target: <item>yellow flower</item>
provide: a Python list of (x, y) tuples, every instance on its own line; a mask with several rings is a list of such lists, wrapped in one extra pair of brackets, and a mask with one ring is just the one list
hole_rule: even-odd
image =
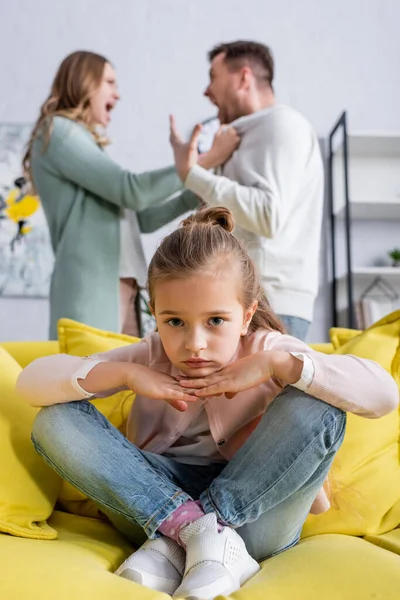
[(24, 235), (28, 234), (31, 230), (32, 232), (32, 226), (23, 226), (21, 229), (21, 234)]
[(16, 188), (11, 191), (5, 201), (7, 206), (5, 213), (9, 219), (16, 223), (22, 220), (24, 220), (33, 215), (38, 209), (40, 205), (39, 197), (35, 195), (26, 195), (19, 199), (20, 195), (20, 190)]

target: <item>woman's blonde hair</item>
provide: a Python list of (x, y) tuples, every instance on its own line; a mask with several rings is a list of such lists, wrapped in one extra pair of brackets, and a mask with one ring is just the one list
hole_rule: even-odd
[(239, 267), (240, 273), (243, 306), (247, 309), (257, 300), (258, 306), (249, 327), (249, 331), (255, 331), (261, 328), (284, 332), (284, 326), (271, 308), (264, 291), (261, 286), (255, 265), (242, 243), (231, 233), (234, 227), (234, 222), (232, 214), (229, 210), (223, 207), (201, 209), (183, 221), (180, 227), (165, 238), (156, 251), (150, 263), (148, 273), (148, 284), (150, 303), (154, 308), (154, 291), (156, 282), (160, 280), (182, 278), (202, 272), (215, 267), (216, 262), (223, 261), (230, 265), (235, 264)]
[(105, 64), (109, 62), (104, 56), (88, 51), (76, 51), (67, 56), (60, 65), (52, 84), (50, 94), (41, 107), (39, 116), (33, 128), (23, 159), (23, 167), (25, 175), (33, 185), (31, 174), (31, 155), (33, 142), (39, 133), (43, 135), (45, 151), (51, 135), (54, 116), (61, 115), (86, 126), (92, 134), (99, 145), (105, 145), (109, 141), (97, 133), (91, 120), (91, 111), (90, 100), (93, 94), (99, 87), (102, 81)]

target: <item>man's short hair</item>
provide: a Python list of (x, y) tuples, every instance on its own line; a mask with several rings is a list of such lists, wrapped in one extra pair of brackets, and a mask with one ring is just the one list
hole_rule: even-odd
[(238, 69), (245, 65), (250, 66), (259, 83), (268, 84), (271, 88), (274, 75), (274, 60), (271, 51), (269, 47), (260, 43), (251, 41), (237, 41), (228, 43), (222, 43), (216, 46), (207, 54), (210, 62), (218, 55), (224, 53), (224, 59), (228, 66), (234, 70)]

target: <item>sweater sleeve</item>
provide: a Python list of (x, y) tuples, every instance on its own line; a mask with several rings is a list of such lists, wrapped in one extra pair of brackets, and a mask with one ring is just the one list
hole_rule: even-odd
[(292, 128), (291, 121), (281, 119), (276, 128), (270, 132), (267, 141), (261, 130), (256, 141), (238, 150), (236, 161), (241, 157), (240, 168), (246, 180), (255, 182), (251, 185), (243, 185), (226, 177), (209, 172), (197, 165), (191, 168), (185, 182), (185, 187), (197, 194), (209, 205), (226, 207), (231, 211), (236, 223), (246, 230), (257, 235), (269, 238), (276, 236), (292, 213), (300, 186), (305, 174), (306, 167), (314, 146), (317, 142), (308, 126), (302, 124)]
[(167, 224), (176, 218), (189, 211), (196, 209), (199, 205), (199, 198), (189, 190), (185, 190), (177, 196), (155, 207), (149, 207), (149, 208), (137, 213), (137, 216), (140, 227), (141, 233), (150, 233), (155, 231), (161, 227)]
[(323, 354), (312, 349), (303, 342), (288, 335), (277, 334), (275, 337), (269, 334), (266, 339), (265, 349), (285, 351), (293, 353), (302, 352), (310, 357), (314, 366), (314, 377), (306, 392), (318, 399), (346, 411), (368, 418), (377, 418), (389, 413), (397, 408), (399, 404), (399, 391), (394, 378), (376, 362), (350, 355)]
[(128, 362), (149, 366), (149, 349), (146, 339), (138, 343), (82, 358), (65, 354), (59, 354), (38, 358), (23, 369), (18, 378), (16, 388), (19, 395), (29, 404), (33, 406), (46, 406), (89, 398), (102, 397), (107, 397), (125, 388), (112, 389), (93, 395), (84, 391), (79, 384), (79, 379), (84, 379), (95, 366), (102, 362)]
[(177, 175), (174, 167), (170, 167), (138, 174), (123, 169), (115, 162), (96, 144), (88, 131), (82, 126), (68, 119), (55, 116), (50, 141), (45, 153), (49, 166), (58, 174), (80, 187), (115, 205), (137, 211), (143, 210), (149, 206), (157, 204), (181, 189), (182, 185)]

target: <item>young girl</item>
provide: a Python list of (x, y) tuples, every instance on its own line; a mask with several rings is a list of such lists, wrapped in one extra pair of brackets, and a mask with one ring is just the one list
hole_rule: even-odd
[[(345, 433), (345, 410), (373, 419), (396, 408), (399, 394), (394, 380), (377, 363), (352, 356), (326, 355), (313, 351), (304, 343), (284, 333), (259, 284), (254, 264), (241, 243), (232, 234), (232, 214), (225, 208), (205, 209), (185, 220), (180, 228), (164, 239), (151, 261), (148, 276), (151, 309), (157, 321), (157, 332), (130, 346), (85, 358), (62, 355), (40, 358), (23, 370), (17, 387), (31, 405), (47, 406), (38, 413), (33, 432), (34, 447), (62, 476), (95, 501), (116, 526), (136, 541), (144, 531), (148, 539), (116, 572), (120, 576), (175, 596), (202, 600), (235, 591), (260, 569), (258, 561), (288, 549), (298, 542), (302, 526), (311, 508), (318, 513), (330, 506), (321, 488)], [(100, 414), (88, 399), (112, 394), (120, 388), (137, 392), (125, 437)]]
[[(114, 68), (106, 58), (93, 52), (77, 51), (63, 59), (52, 84), (50, 94), (41, 107), (39, 117), (34, 127), (23, 162), (25, 171), (40, 196), (48, 224), (55, 258), (50, 294), (50, 339), (57, 339), (57, 320), (62, 317), (69, 317), (91, 325), (116, 331), (130, 321), (128, 312), (133, 312), (137, 283), (146, 279), (146, 267), (134, 210), (138, 212), (139, 224), (143, 232), (152, 231), (198, 205), (198, 198), (188, 190), (160, 206), (154, 207), (182, 188), (174, 166), (139, 174), (124, 170), (103, 151), (108, 139), (99, 133), (98, 127), (105, 131), (110, 122), (112, 112), (120, 98)], [(235, 136), (219, 136), (214, 147), (200, 161), (206, 169), (223, 163), (238, 145), (239, 137)], [(100, 288), (102, 294), (96, 295), (92, 290)], [(120, 227), (122, 240), (120, 257)]]

